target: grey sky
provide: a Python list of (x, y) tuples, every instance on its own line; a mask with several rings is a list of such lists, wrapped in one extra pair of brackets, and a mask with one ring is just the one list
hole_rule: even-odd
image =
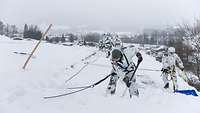
[(52, 23), (54, 26), (62, 28), (64, 27), (72, 29), (90, 29), (97, 30), (130, 32), (139, 31), (145, 28), (157, 28), (169, 26), (177, 24), (186, 21), (190, 22), (194, 20), (194, 18), (200, 16), (200, 6), (199, 8), (200, 0), (0, 0), (0, 19), (7, 23), (11, 24), (15, 24), (21, 27), (26, 23), (30, 24), (45, 25)]

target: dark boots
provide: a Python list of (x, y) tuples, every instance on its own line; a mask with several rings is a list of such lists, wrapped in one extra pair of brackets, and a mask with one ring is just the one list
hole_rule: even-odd
[(169, 83), (166, 83), (164, 87), (165, 89), (169, 88)]

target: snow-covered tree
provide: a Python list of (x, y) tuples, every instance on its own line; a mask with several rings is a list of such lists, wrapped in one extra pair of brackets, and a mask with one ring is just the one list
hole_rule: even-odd
[(179, 25), (179, 32), (183, 37), (183, 38), (189, 42), (191, 43), (189, 44), (193, 47), (194, 51), (193, 55), (194, 57), (194, 61), (196, 64), (196, 73), (200, 81), (200, 20), (197, 19), (192, 25), (186, 24), (185, 23), (181, 25)]

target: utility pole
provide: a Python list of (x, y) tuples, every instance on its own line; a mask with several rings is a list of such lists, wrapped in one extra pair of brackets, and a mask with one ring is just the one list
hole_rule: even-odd
[(37, 44), (32, 51), (25, 63), (23, 67), (23, 69), (25, 69), (27, 64), (28, 64), (29, 61), (35, 51), (41, 42), (42, 40), (46, 35), (50, 29), (52, 25), (53, 24), (50, 24), (46, 31), (44, 32), (46, 33), (43, 33), (41, 38)]

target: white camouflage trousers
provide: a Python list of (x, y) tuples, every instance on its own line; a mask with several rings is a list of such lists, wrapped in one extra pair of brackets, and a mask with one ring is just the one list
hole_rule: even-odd
[(177, 78), (175, 70), (175, 67), (173, 67), (171, 68), (170, 69), (168, 72), (163, 72), (162, 75), (162, 79), (164, 83), (164, 85), (169, 84), (169, 81), (172, 80), (174, 90), (177, 90), (178, 89)]
[[(115, 73), (113, 72), (110, 78), (109, 85), (108, 83), (107, 90), (107, 94), (115, 94), (117, 82), (119, 78), (119, 76)], [(137, 87), (136, 84), (136, 80), (135, 75), (132, 80), (133, 81), (129, 81), (131, 82), (130, 88), (129, 86), (129, 91), (130, 97), (135, 96), (139, 96), (139, 92)], [(131, 75), (132, 77), (133, 72), (129, 72), (126, 76), (130, 77), (128, 78), (130, 79)]]

